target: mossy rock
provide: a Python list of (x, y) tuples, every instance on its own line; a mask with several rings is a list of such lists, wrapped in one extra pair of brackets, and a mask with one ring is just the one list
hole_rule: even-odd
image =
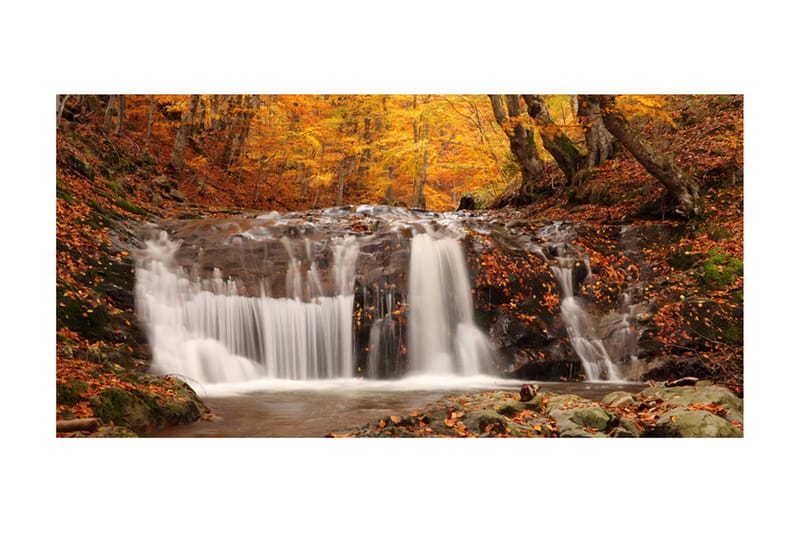
[[(584, 425), (585, 421), (594, 424), (601, 424), (605, 429), (607, 422), (594, 413), (579, 413), (579, 411), (584, 411), (584, 408), (559, 410), (552, 411), (551, 416), (558, 426), (560, 437), (607, 437), (608, 435), (604, 432), (591, 426)], [(594, 431), (586, 429), (591, 427)]]
[(493, 410), (486, 409), (468, 412), (462, 421), (469, 432), (478, 434), (485, 433), (487, 426), (494, 423), (493, 433), (498, 432), (498, 428), (502, 428), (502, 432), (507, 433), (509, 428), (509, 420), (501, 414)]
[(57, 383), (56, 388), (56, 398), (57, 404), (71, 406), (75, 405), (82, 400), (80, 394), (84, 392), (88, 389), (88, 384), (80, 380), (73, 380), (66, 383)]
[(618, 420), (618, 426), (609, 434), (614, 437), (633, 437), (637, 438), (642, 436), (643, 432), (636, 424), (636, 421), (625, 417), (620, 417)]
[(494, 406), (494, 411), (495, 411), (507, 417), (511, 417), (526, 410), (537, 412), (539, 412), (540, 404), (541, 403), (535, 402), (535, 397), (527, 402), (512, 400), (503, 401)]
[(545, 406), (544, 413), (551, 416), (554, 411), (561, 408), (566, 402), (571, 402), (577, 406), (589, 406), (591, 402), (588, 400), (573, 394), (557, 394), (549, 395), (545, 394), (540, 402), (540, 406), (544, 399), (547, 399)]
[(65, 162), (67, 166), (91, 180), (93, 180), (95, 176), (95, 172), (89, 163), (84, 160), (73, 153), (69, 153), (65, 158)]
[(613, 391), (602, 398), (602, 403), (610, 407), (625, 407), (634, 404), (636, 401), (632, 393), (625, 391)]
[(689, 438), (702, 437), (706, 438), (715, 437), (743, 437), (743, 431), (724, 418), (703, 410), (691, 410), (687, 408), (680, 407), (668, 411), (660, 416), (651, 434), (652, 436)]
[(691, 405), (718, 405), (725, 409), (725, 419), (731, 422), (736, 421), (743, 421), (743, 400), (730, 390), (724, 387), (714, 385), (710, 386), (662, 387), (653, 387), (643, 390), (640, 396), (646, 401), (657, 399), (677, 407), (683, 407)]
[(593, 407), (570, 409), (569, 419), (573, 422), (585, 428), (591, 428), (604, 433), (609, 431), (617, 423), (617, 416), (608, 412), (600, 407), (595, 406)]
[(192, 422), (200, 418), (201, 414), (208, 410), (189, 386), (180, 381), (168, 382), (162, 381), (166, 378), (156, 378), (158, 384), (176, 392), (175, 397), (164, 397), (148, 394), (136, 389), (130, 390), (114, 387), (107, 388), (99, 394), (91, 397), (89, 401), (96, 416), (100, 417), (104, 423), (127, 427), (137, 433), (148, 432), (165, 426)]
[(89, 401), (96, 416), (100, 417), (104, 423), (120, 426), (127, 426), (137, 433), (152, 429), (155, 425), (147, 403), (137, 391), (130, 391), (115, 387), (104, 389), (100, 394), (90, 397)]

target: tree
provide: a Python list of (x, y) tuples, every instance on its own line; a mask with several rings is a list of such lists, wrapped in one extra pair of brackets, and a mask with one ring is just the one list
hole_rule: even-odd
[(699, 215), (701, 211), (698, 183), (675, 164), (674, 160), (670, 157), (657, 151), (628, 121), (616, 105), (616, 97), (612, 95), (592, 95), (589, 100), (598, 105), (602, 111), (603, 121), (607, 128), (634, 157), (644, 166), (646, 170), (662, 183), (677, 205), (674, 210), (676, 214), (686, 218), (690, 218)]
[(543, 99), (540, 95), (522, 95), (527, 106), (528, 114), (537, 121), (544, 148), (548, 151), (564, 174), (569, 184), (573, 185), (575, 174), (585, 166), (585, 157), (568, 136), (564, 134), (560, 127), (553, 122)]
[(192, 128), (195, 114), (197, 113), (200, 102), (200, 95), (191, 95), (190, 102), (188, 108), (183, 111), (181, 118), (181, 123), (176, 134), (174, 147), (172, 155), (168, 164), (173, 171), (177, 173), (183, 169), (185, 162), (185, 153), (187, 140)]
[[(429, 118), (421, 113), (419, 118), (415, 117), (412, 124), (413, 129), (414, 145), (420, 147), (422, 152), (421, 158), (418, 162), (417, 167), (417, 172), (415, 172), (413, 193), (411, 201), (411, 207), (426, 209), (426, 203), (424, 189), (427, 181), (428, 159), (429, 131)], [(417, 96), (413, 96), (413, 109), (417, 111)]]
[(596, 167), (600, 165), (613, 154), (614, 150), (613, 143), (613, 137), (606, 127), (603, 121), (599, 104), (588, 95), (578, 95), (577, 99), (578, 105), (577, 113), (582, 125), (587, 150), (586, 165), (589, 168)]
[(251, 95), (248, 103), (244, 95), (241, 95), (239, 103), (239, 108), (230, 130), (223, 154), (223, 165), (226, 170), (229, 170), (239, 158), (241, 154), (242, 148), (248, 136), (251, 122), (259, 106), (260, 100), (260, 95)]
[(511, 150), (520, 166), (522, 177), (522, 184), (510, 202), (516, 205), (524, 205), (530, 203), (534, 198), (534, 192), (536, 185), (543, 173), (543, 164), (536, 147), (533, 126), (523, 123), (519, 95), (505, 95), (503, 99), (500, 95), (489, 95), (495, 119), (502, 128), (509, 140)]

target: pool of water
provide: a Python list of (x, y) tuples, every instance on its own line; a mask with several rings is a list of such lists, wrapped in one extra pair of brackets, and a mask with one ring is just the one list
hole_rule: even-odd
[[(327, 433), (365, 424), (388, 415), (403, 415), (416, 409), (421, 409), (447, 395), (494, 390), (518, 390), (523, 382), (492, 379), (456, 379), (438, 380), (426, 378), (384, 382), (349, 380), (337, 380), (311, 383), (282, 381), (248, 383), (236, 386), (218, 386), (194, 387), (214, 416), (212, 420), (201, 420), (191, 424), (166, 428), (148, 435), (152, 437), (324, 437)], [(610, 392), (618, 390), (637, 392), (646, 387), (640, 383), (581, 382), (577, 383), (540, 382), (543, 391), (574, 394), (593, 400), (599, 400)]]

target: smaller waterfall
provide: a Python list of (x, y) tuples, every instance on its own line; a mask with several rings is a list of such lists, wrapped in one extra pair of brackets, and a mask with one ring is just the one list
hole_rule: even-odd
[(626, 296), (620, 311), (596, 317), (583, 304), (577, 294), (579, 283), (592, 278), (591, 267), (587, 256), (578, 248), (571, 244), (574, 236), (570, 228), (556, 223), (545, 228), (540, 234), (545, 238), (551, 259), (551, 270), (558, 281), (562, 296), (561, 301), (561, 312), (572, 347), (581, 360), (588, 381), (622, 381), (626, 379), (622, 365), (636, 357), (637, 339), (630, 298)]
[(474, 375), (483, 372), (491, 351), (491, 344), (487, 336), (478, 329), (473, 320), (473, 307), (470, 281), (463, 254), (458, 240), (448, 237), (436, 239), (425, 232), (414, 236), (412, 242), (410, 266), (409, 304), (410, 308), (409, 327), (409, 352), (412, 372), (439, 375)]
[[(335, 290), (333, 295), (320, 296), (321, 284), (315, 268), (310, 268), (305, 276), (288, 240), (283, 242), (289, 256), (286, 278), (287, 298), (268, 297), (264, 288), (260, 297), (241, 294), (235, 282), (223, 280), (217, 268), (212, 279), (194, 281), (172, 264), (172, 258), (182, 243), (170, 241), (164, 231), (158, 239), (149, 241), (138, 266), (136, 288), (137, 306), (148, 328), (153, 351), (155, 372), (183, 374), (205, 383), (243, 381), (266, 377), (293, 379), (347, 378), (353, 375), (352, 309), (354, 300), (353, 278), (359, 248), (353, 237), (347, 237), (333, 242)], [(304, 299), (304, 294), (315, 295)]]

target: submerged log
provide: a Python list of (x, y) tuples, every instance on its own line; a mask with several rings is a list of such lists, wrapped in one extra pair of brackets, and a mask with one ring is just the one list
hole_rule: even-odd
[(63, 433), (79, 431), (88, 431), (93, 432), (101, 425), (101, 418), (94, 418), (85, 418), (66, 420), (58, 420), (56, 428), (57, 433)]

